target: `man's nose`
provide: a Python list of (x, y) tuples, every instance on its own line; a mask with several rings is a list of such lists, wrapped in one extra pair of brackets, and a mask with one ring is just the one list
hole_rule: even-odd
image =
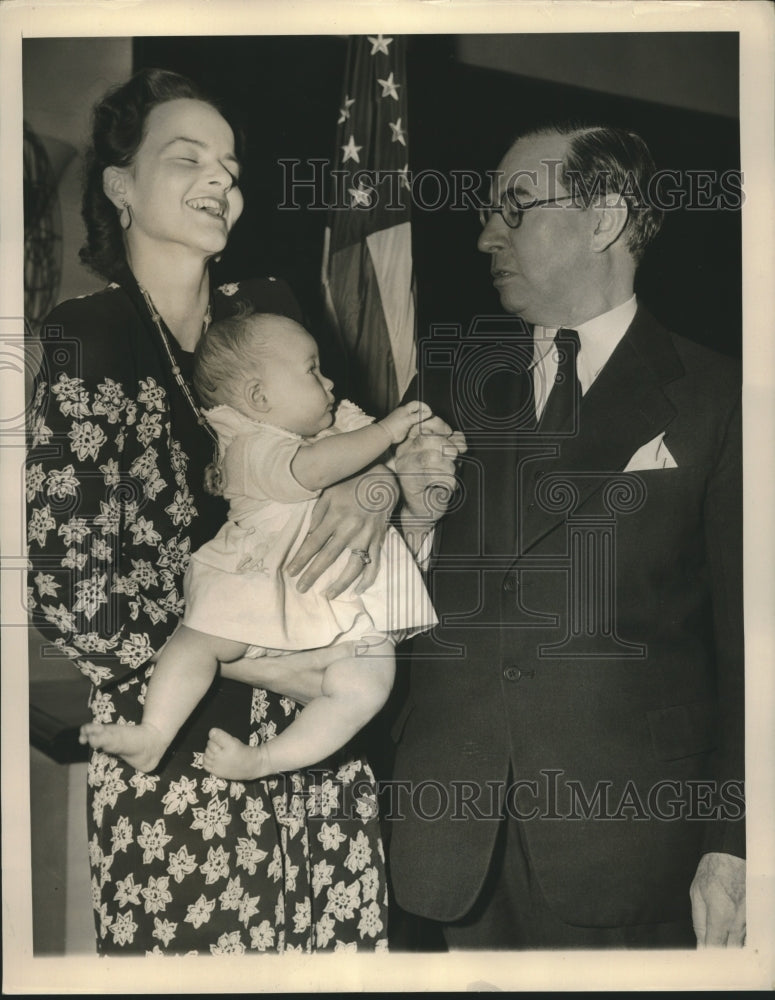
[(505, 244), (504, 234), (503, 230), (505, 225), (499, 213), (493, 213), (482, 230), (477, 241), (477, 247), (479, 251), (486, 253), (493, 253), (502, 248)]

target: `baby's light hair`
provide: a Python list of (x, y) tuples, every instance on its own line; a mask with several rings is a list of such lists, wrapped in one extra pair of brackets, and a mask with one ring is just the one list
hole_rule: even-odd
[[(233, 398), (234, 391), (247, 372), (252, 371), (268, 351), (273, 340), (283, 332), (277, 326), (287, 319), (280, 315), (255, 312), (250, 306), (241, 302), (233, 316), (214, 322), (200, 339), (195, 350), (193, 380), (195, 388), (205, 408), (212, 408)], [(209, 464), (205, 470), (204, 490), (213, 495), (222, 495), (224, 486), (220, 451), (215, 461)]]
[(277, 322), (287, 320), (284, 316), (256, 312), (246, 305), (240, 304), (238, 311), (233, 315), (212, 324), (200, 339), (195, 350), (193, 380), (196, 391), (205, 408), (211, 408), (230, 401), (234, 389), (245, 376), (266, 354), (275, 335), (282, 336), (277, 327)]

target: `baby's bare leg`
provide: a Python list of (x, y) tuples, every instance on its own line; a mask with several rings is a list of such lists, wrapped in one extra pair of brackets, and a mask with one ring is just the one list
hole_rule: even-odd
[(294, 722), (277, 737), (257, 747), (248, 748), (221, 730), (211, 730), (204, 759), (205, 767), (219, 777), (246, 780), (303, 767), (319, 762), (340, 748), (372, 718), (384, 704), (391, 690), (395, 669), (394, 649), (392, 643), (380, 639), (363, 655), (354, 655), (353, 646), (332, 647), (332, 661), (326, 668), (322, 684), (323, 694), (309, 703)]
[(79, 740), (101, 750), (120, 755), (132, 766), (141, 771), (150, 771), (155, 768), (180, 728), (212, 683), (219, 661), (237, 659), (244, 655), (247, 645), (216, 637), (181, 626), (172, 636), (162, 651), (148, 685), (142, 722), (136, 726), (93, 723), (82, 725)]

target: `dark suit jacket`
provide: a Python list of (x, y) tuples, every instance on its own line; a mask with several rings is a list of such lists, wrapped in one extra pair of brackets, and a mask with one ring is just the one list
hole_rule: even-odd
[[(487, 871), (507, 787), (509, 812), (523, 818), (527, 857), (550, 906), (563, 921), (577, 926), (616, 926), (683, 919), (689, 914), (688, 888), (702, 852), (721, 851), (743, 856), (743, 688), (740, 371), (735, 363), (665, 330), (642, 308), (580, 405), (578, 427), (558, 438), (491, 430), (498, 420), (477, 419), (474, 406), (460, 406), (459, 398), (475, 399), (450, 366), (438, 375), (430, 404), (468, 434), (472, 447), (461, 463), (461, 497), (437, 529), (430, 583), (441, 625), (413, 643), (409, 697), (394, 731), (398, 742), (394, 777), (413, 788), (392, 828), (390, 864), (397, 903), (409, 911), (446, 922), (459, 918), (472, 907)], [(661, 433), (677, 467), (623, 473), (634, 452)]]

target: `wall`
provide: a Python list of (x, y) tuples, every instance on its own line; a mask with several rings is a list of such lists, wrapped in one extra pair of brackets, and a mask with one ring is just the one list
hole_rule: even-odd
[[(104, 286), (104, 281), (89, 273), (79, 262), (78, 251), (83, 242), (84, 232), (80, 211), (83, 152), (88, 140), (91, 108), (110, 86), (123, 81), (130, 75), (132, 63), (132, 38), (43, 38), (24, 40), (23, 45), (23, 96), (25, 120), (40, 137), (47, 137), (69, 145), (72, 155), (61, 177), (59, 191), (63, 233), (62, 276), (58, 300), (90, 292)], [(61, 147), (54, 145), (56, 152), (64, 152)]]
[(33, 950), (36, 956), (94, 954), (96, 950), (87, 843), (86, 810), (86, 764), (58, 764), (32, 746), (30, 752), (32, 851)]
[(458, 59), (467, 65), (506, 72), (695, 111), (738, 117), (738, 94), (736, 65), (729, 62), (729, 41), (736, 37), (733, 33), (643, 33), (499, 35), (459, 35), (457, 50)]

